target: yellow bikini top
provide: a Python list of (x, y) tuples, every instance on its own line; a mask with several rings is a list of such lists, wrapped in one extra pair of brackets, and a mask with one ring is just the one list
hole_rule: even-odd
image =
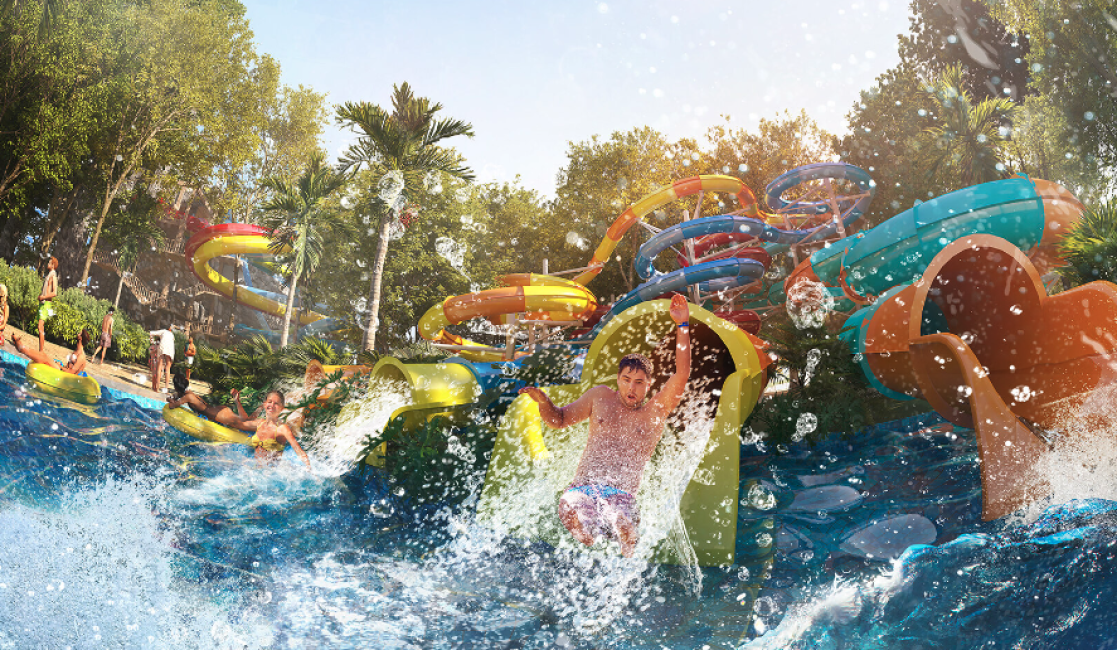
[(255, 448), (263, 447), (266, 451), (275, 452), (281, 452), (286, 448), (286, 443), (279, 439), (273, 439), (261, 440), (256, 433), (249, 439), (248, 444)]

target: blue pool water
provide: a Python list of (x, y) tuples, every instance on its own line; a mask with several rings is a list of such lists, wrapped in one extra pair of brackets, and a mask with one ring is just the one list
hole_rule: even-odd
[[(128, 400), (107, 399), (93, 408), (52, 401), (26, 385), (22, 366), (0, 362), (0, 648), (906, 648), (1117, 648), (1112, 609), (1117, 563), (1117, 506), (1105, 498), (1049, 504), (1025, 519), (982, 523), (976, 446), (971, 435), (929, 415), (776, 457), (747, 446), (742, 458), (740, 566), (690, 569), (572, 553), (500, 537), (471, 523), (471, 506), (412, 508), (377, 476), (307, 474), (294, 459), (270, 470), (256, 470), (245, 447), (203, 445), (164, 424), (159, 414)], [(750, 591), (766, 563), (747, 561), (770, 541), (776, 551), (760, 591)], [(1116, 477), (1103, 458), (1081, 470), (1091, 485)]]

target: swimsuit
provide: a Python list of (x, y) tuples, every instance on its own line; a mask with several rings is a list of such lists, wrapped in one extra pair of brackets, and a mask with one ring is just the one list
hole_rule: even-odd
[(607, 485), (588, 484), (569, 487), (560, 499), (560, 508), (563, 501), (573, 510), (587, 532), (596, 538), (617, 539), (614, 524), (617, 515), (623, 515), (635, 525), (639, 525), (639, 512), (634, 495)]
[(248, 444), (255, 448), (261, 448), (271, 452), (281, 452), (285, 449), (286, 445), (285, 443), (277, 439), (270, 439), (264, 440), (259, 438), (258, 434), (254, 434), (249, 440)]

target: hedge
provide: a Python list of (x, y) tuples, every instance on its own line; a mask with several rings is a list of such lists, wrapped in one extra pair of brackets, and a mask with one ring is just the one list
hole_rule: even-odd
[[(102, 319), (113, 304), (109, 301), (92, 298), (75, 287), (60, 292), (53, 302), (54, 316), (45, 323), (44, 336), (51, 342), (73, 348), (81, 331), (86, 326), (92, 331), (94, 338), (93, 349), (87, 350), (88, 355), (92, 355), (99, 337)], [(42, 286), (42, 278), (33, 268), (8, 265), (6, 261), (0, 259), (0, 282), (6, 285), (9, 291), (10, 323), (32, 333), (37, 333), (38, 296)], [(115, 314), (113, 344), (106, 357), (118, 361), (146, 363), (149, 336), (146, 330), (119, 311)]]

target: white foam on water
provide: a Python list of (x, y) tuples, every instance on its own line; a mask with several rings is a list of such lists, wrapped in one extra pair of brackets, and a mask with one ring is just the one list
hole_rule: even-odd
[[(1023, 521), (1034, 521), (1052, 503), (1065, 503), (1073, 500), (1092, 498), (1117, 500), (1117, 445), (1112, 444), (1117, 437), (1117, 384), (1106, 382), (1108, 384), (1094, 391), (1080, 408), (1065, 413), (1056, 426), (1052, 436), (1053, 448), (1037, 465), (1037, 469), (1050, 485), (1051, 499), (1041, 500), (1029, 507), (1022, 517)], [(1114, 374), (1111, 368), (1106, 374), (1112, 379)]]
[[(557, 515), (557, 498), (573, 477), (588, 437), (588, 427), (585, 423), (565, 428), (560, 443), (549, 445), (550, 458), (538, 462), (532, 470), (511, 476), (501, 489), (501, 503), (490, 503), (484, 524), (496, 527), (495, 538), (544, 539), (571, 556), (574, 569), (550, 579), (555, 582), (550, 605), (559, 620), (573, 621), (574, 631), (581, 636), (595, 636), (608, 628), (629, 610), (630, 601), (644, 594), (648, 571), (659, 547), (665, 544), (684, 569), (689, 592), (701, 593), (702, 573), (678, 508), (690, 480), (713, 481), (699, 466), (713, 429), (708, 409), (700, 408), (692, 416), (680, 418), (688, 424), (682, 433), (667, 429), (644, 476), (636, 496), (640, 513), (639, 540), (632, 559), (620, 557), (617, 543), (601, 541), (588, 548), (575, 541), (563, 527)], [(470, 536), (459, 536), (449, 551), (466, 556), (486, 548), (473, 543)]]
[(269, 624), (249, 614), (234, 612), (219, 602), (221, 596), (175, 576), (174, 561), (178, 554), (154, 510), (164, 488), (147, 479), (109, 480), (104, 485), (73, 491), (56, 511), (13, 505), (0, 509), (0, 619), (0, 648), (268, 648), (275, 642)]

